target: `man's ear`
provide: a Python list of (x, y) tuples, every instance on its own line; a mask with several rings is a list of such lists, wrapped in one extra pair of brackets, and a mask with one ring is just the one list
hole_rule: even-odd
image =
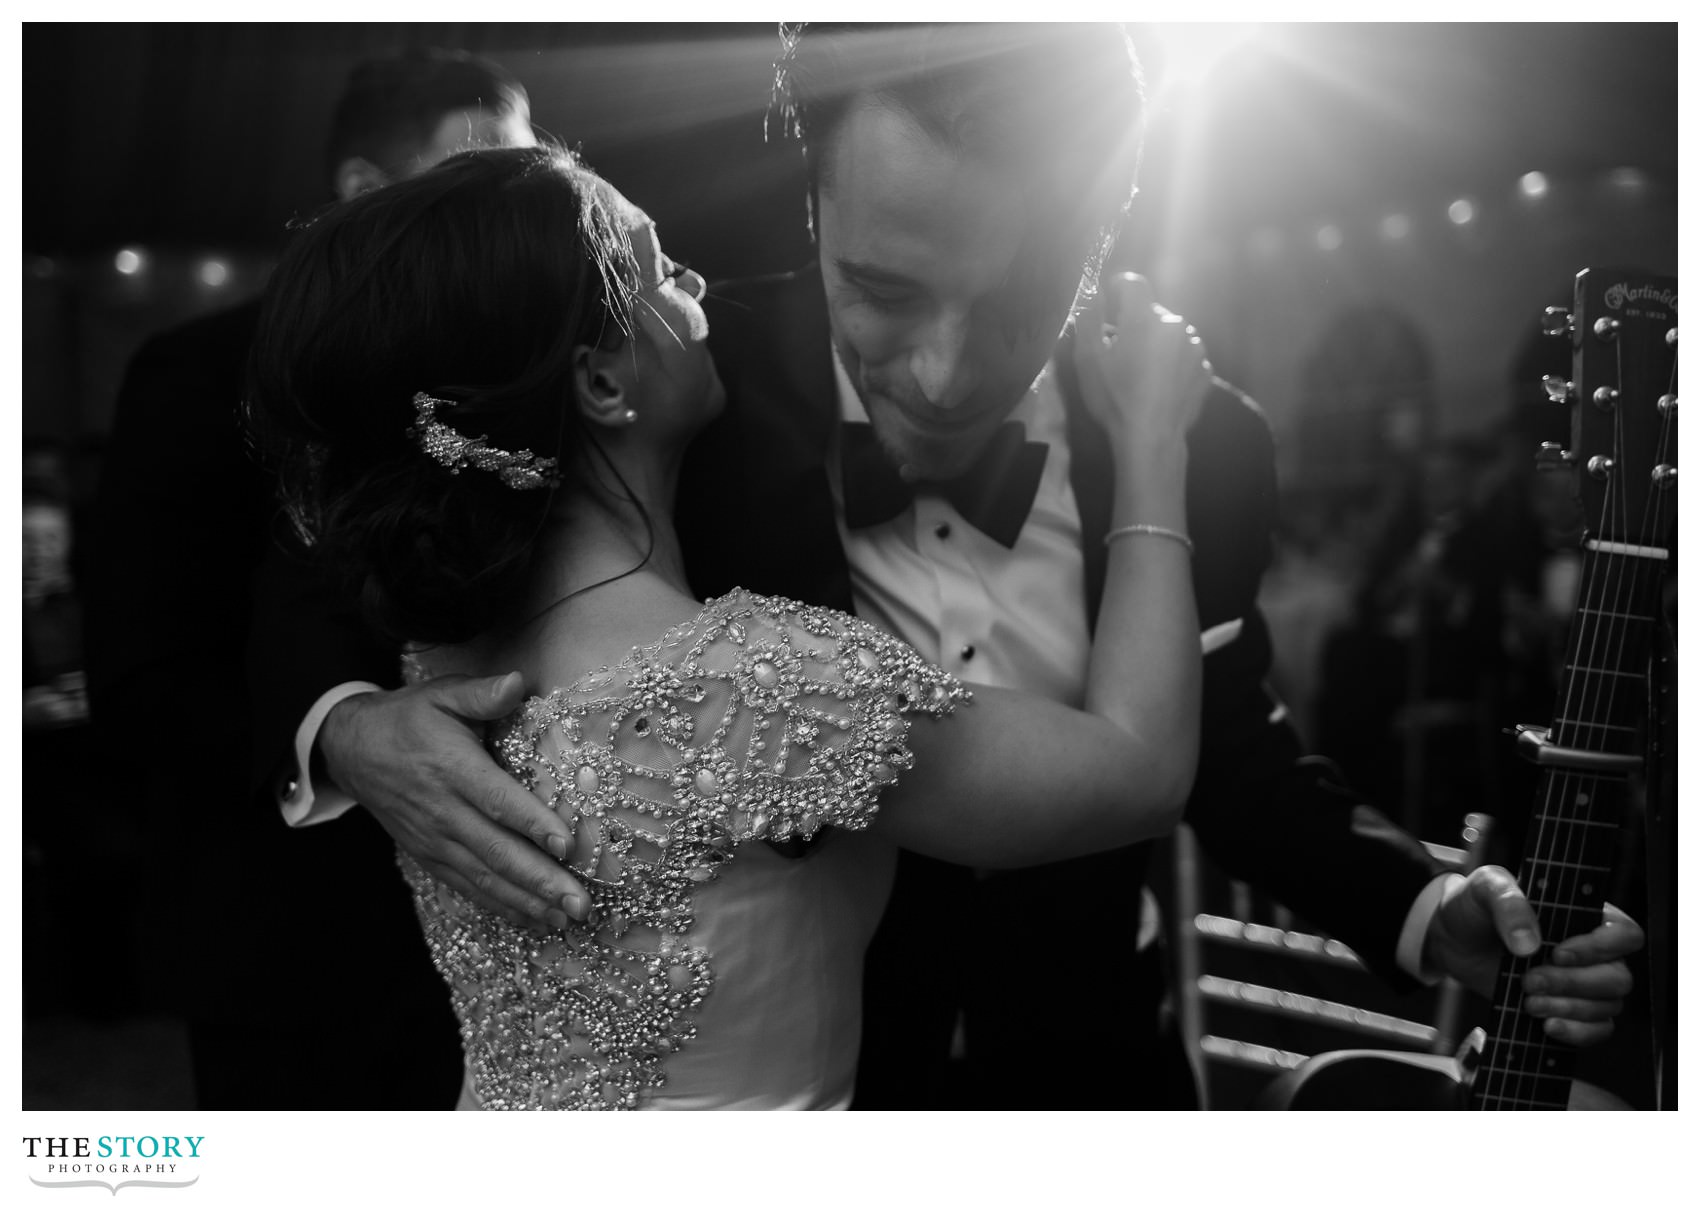
[(363, 157), (353, 156), (345, 159), (338, 165), (332, 176), (333, 187), (338, 199), (345, 201), (364, 193), (390, 183), (390, 178), (379, 167)]
[(574, 350), (573, 381), (576, 409), (588, 424), (605, 428), (623, 428), (633, 421), (633, 397), (628, 379), (630, 357), (623, 356), (623, 349), (608, 350), (589, 345), (580, 345)]

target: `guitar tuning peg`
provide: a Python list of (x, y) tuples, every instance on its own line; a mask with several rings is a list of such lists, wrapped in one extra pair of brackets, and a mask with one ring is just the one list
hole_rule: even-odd
[(1667, 331), (1665, 338), (1667, 345), (1674, 347), (1677, 345), (1678, 335), (1678, 328), (1674, 326)]
[[(1675, 393), (1666, 393), (1660, 397), (1657, 403), (1657, 408), (1660, 414), (1666, 417), (1673, 417), (1677, 410), (1677, 397)], [(1674, 334), (1674, 328), (1671, 333)]]
[(1552, 403), (1567, 404), (1573, 399), (1573, 386), (1569, 381), (1558, 375), (1549, 374), (1543, 377), (1542, 386)]
[(1560, 443), (1553, 442), (1543, 442), (1536, 455), (1536, 466), (1538, 471), (1554, 471), (1565, 470), (1577, 463), (1577, 457), (1574, 453), (1563, 449)]
[(1603, 341), (1611, 341), (1615, 339), (1621, 327), (1620, 321), (1612, 317), (1603, 317), (1595, 321), (1593, 328), (1594, 335)]
[(1592, 398), (1594, 405), (1602, 411), (1610, 411), (1615, 405), (1619, 398), (1619, 393), (1617, 389), (1607, 386), (1601, 386), (1594, 391)]
[(1592, 456), (1587, 463), (1587, 471), (1595, 479), (1604, 480), (1609, 478), (1615, 466), (1614, 460), (1606, 456)]
[(1572, 315), (1567, 308), (1554, 306), (1544, 310), (1541, 322), (1541, 331), (1543, 335), (1552, 338), (1565, 337), (1571, 333), (1573, 325)]
[(1677, 467), (1666, 464), (1659, 464), (1652, 469), (1651, 478), (1656, 487), (1667, 490), (1675, 487), (1677, 478)]

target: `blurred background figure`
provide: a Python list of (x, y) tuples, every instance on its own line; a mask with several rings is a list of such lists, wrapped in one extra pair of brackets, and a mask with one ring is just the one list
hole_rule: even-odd
[[(84, 672), (83, 601), (79, 574), (86, 566), (85, 496), (67, 442), (55, 439), (27, 440), (22, 455), (22, 776), (22, 892), (26, 918), (43, 939), (70, 940), (109, 928), (104, 910), (78, 886), (77, 873), (90, 848), (74, 841), (98, 811), (94, 783), (67, 775), (82, 768), (89, 745), (89, 714)], [(104, 971), (92, 971), (81, 952), (67, 955), (47, 946), (30, 948), (23, 966), (26, 1008), (49, 1011), (57, 1005), (100, 1005), (107, 990), (125, 987), (132, 968), (129, 948), (118, 948)], [(105, 858), (115, 858), (128, 837), (108, 833), (92, 848)]]
[[(362, 818), (341, 838), (285, 830), (267, 783), (246, 802), (230, 790), (252, 785), (244, 665), (254, 569), (274, 533), (273, 485), (244, 444), (238, 416), (248, 351), (258, 315), (257, 298), (149, 339), (132, 360), (119, 393), (96, 509), (98, 558), (92, 570), (88, 632), (95, 722), (137, 820), (144, 822), (149, 861), (128, 867), (137, 909), (177, 943), (159, 956), (159, 1000), (186, 1018), (196, 1104), (203, 1108), (449, 1107), (460, 1082), (458, 1040), (381, 828)], [(422, 50), (360, 63), (349, 75), (327, 137), (327, 195), (346, 198), (418, 172), (468, 146), (534, 144), (525, 89), (497, 66), (461, 52)], [(331, 1007), (306, 992), (329, 984), (348, 1000)]]
[[(1268, 612), (1277, 655), (1274, 674), (1303, 735), (1321, 751), (1347, 760), (1358, 737), (1340, 736), (1331, 750), (1322, 723), (1325, 643), (1354, 616), (1365, 559), (1399, 503), (1402, 485), (1435, 424), (1431, 355), (1425, 338), (1413, 320), (1394, 305), (1353, 304), (1342, 309), (1302, 363), (1303, 409), (1293, 427), (1294, 458), (1283, 491), (1281, 552), (1259, 598)], [(1356, 781), (1356, 785), (1397, 819), (1400, 800), (1379, 784)]]
[(1487, 700), (1501, 680), (1499, 598), (1490, 524), (1477, 501), (1482, 456), (1476, 441), (1454, 437), (1420, 452), (1394, 483), (1391, 509), (1369, 547), (1350, 619), (1330, 636), (1323, 650), (1317, 726), (1318, 748), (1342, 755), (1354, 784), (1382, 803), (1402, 806), (1407, 826), (1429, 839), (1456, 834), (1464, 813), (1485, 810), (1497, 803), (1497, 788), (1483, 762), (1499, 717)]
[(83, 722), (87, 717), (87, 703), (83, 694), (82, 611), (73, 569), (74, 529), (71, 480), (63, 454), (54, 447), (39, 445), (24, 454), (22, 525), (22, 580), (24, 684), (24, 723), (26, 730), (64, 726)]
[[(1568, 440), (1568, 411), (1545, 396), (1543, 375), (1570, 375), (1568, 345), (1542, 337), (1533, 321), (1510, 359), (1505, 403), (1486, 427), (1438, 435), (1427, 373), (1390, 375), (1384, 424), (1356, 428), (1404, 437), (1351, 459), (1360, 474), (1342, 481), (1331, 514), (1344, 532), (1356, 517), (1371, 519), (1346, 563), (1356, 570), (1349, 607), (1328, 631), (1310, 668), (1317, 680), (1314, 726), (1318, 749), (1340, 755), (1354, 784), (1377, 802), (1398, 807), (1408, 827), (1427, 838), (1453, 842), (1467, 814), (1522, 812), (1531, 789), (1504, 734), (1510, 723), (1543, 721), (1550, 714), (1575, 596), (1582, 522), (1571, 478), (1536, 472), (1533, 455), (1543, 442)], [(1497, 835), (1491, 861), (1516, 865), (1520, 832), (1514, 828)], [(1412, 330), (1407, 363), (1422, 368), (1428, 360)], [(1361, 331), (1340, 347), (1360, 351), (1375, 347)], [(1311, 492), (1328, 477), (1305, 476)]]

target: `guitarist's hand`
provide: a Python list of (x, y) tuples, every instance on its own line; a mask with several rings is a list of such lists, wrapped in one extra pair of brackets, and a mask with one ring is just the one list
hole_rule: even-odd
[[(1531, 968), (1524, 978), (1525, 1011), (1544, 1018), (1546, 1030), (1556, 1038), (1575, 1045), (1594, 1045), (1608, 1038), (1633, 982), (1623, 958), (1641, 949), (1646, 939), (1640, 926), (1608, 902), (1601, 926), (1555, 945), (1547, 963)], [(1484, 865), (1449, 891), (1431, 920), (1423, 951), (1424, 967), (1449, 974), (1479, 994), (1491, 997), (1505, 948), (1522, 957), (1538, 951), (1541, 941), (1535, 913), (1511, 874), (1502, 867)]]

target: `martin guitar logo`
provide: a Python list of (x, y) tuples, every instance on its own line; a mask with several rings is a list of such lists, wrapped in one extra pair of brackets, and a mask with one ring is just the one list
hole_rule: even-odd
[(1620, 311), (1630, 304), (1655, 304), (1673, 313), (1677, 311), (1677, 295), (1675, 290), (1652, 285), (1633, 286), (1623, 280), (1606, 288), (1603, 294), (1603, 301), (1610, 310)]

